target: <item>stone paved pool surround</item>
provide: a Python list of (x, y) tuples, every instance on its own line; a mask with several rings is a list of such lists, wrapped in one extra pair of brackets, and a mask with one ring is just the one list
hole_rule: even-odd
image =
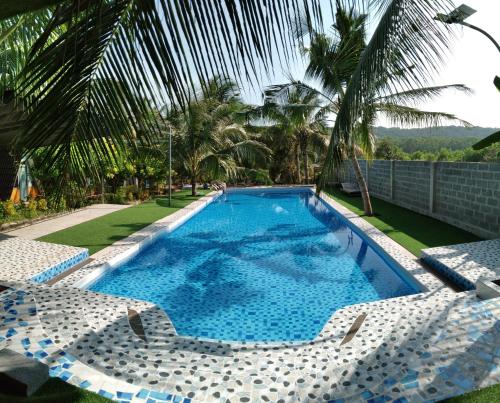
[(430, 265), (455, 282), (461, 285), (464, 289), (471, 290), (475, 289), (475, 284), (480, 278), (486, 280), (493, 280), (500, 279), (500, 239), (490, 240), (424, 249), (422, 252), (422, 259)]
[(38, 283), (42, 283), (54, 277), (77, 264), (86, 260), (89, 257), (87, 249), (36, 241), (0, 234), (0, 279), (25, 281), (30, 280)]
[[(52, 375), (119, 401), (241, 401), (388, 401), (433, 401), (499, 382), (500, 338), (500, 299), (479, 301), (473, 292), (454, 293), (422, 268), (414, 256), (368, 223), (323, 194), (324, 199), (366, 234), (429, 290), (424, 293), (346, 307), (334, 313), (315, 340), (305, 343), (254, 344), (207, 341), (177, 336), (167, 313), (150, 303), (100, 294), (73, 287), (89, 281), (84, 276), (95, 276), (105, 266), (122, 259), (141, 242), (190, 215), (211, 201), (213, 195), (201, 199), (176, 217), (167, 218), (92, 256), (97, 259), (82, 270), (71, 274), (54, 287), (11, 280), (9, 284), (13, 289), (0, 293), (0, 348), (4, 345), (51, 364)], [(134, 334), (129, 323), (129, 310), (137, 311), (143, 324), (144, 339)], [(341, 345), (352, 326), (362, 314), (367, 316), (348, 343)]]

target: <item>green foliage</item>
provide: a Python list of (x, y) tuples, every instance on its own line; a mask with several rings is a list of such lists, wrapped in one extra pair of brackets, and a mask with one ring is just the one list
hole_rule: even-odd
[[(471, 139), (457, 139), (458, 141), (454, 144), (453, 139), (441, 138), (425, 137), (414, 139), (406, 139), (385, 137), (377, 141), (376, 145), (375, 158), (380, 159), (414, 160), (437, 161), (453, 161), (476, 162), (500, 162), (500, 144), (494, 144), (486, 148), (479, 150), (475, 150), (470, 147), (465, 147), (456, 149), (451, 147), (457, 147), (461, 144), (469, 144)], [(441, 146), (447, 142), (451, 145), (450, 148)]]
[(26, 206), (26, 216), (29, 218), (34, 218), (38, 215), (37, 213), (38, 203), (36, 199), (32, 198), (30, 198)]
[(376, 149), (374, 156), (376, 159), (391, 160), (402, 160), (407, 159), (407, 154), (404, 153), (403, 150), (388, 139), (382, 139), (378, 142), (377, 140)]
[(273, 183), (269, 175), (269, 171), (264, 169), (251, 169), (246, 171), (245, 175), (249, 182), (256, 185), (261, 186), (272, 185)]
[(48, 204), (46, 199), (45, 198), (41, 198), (39, 199), (38, 200), (38, 209), (43, 212), (47, 211), (48, 209)]
[(10, 218), (14, 217), (18, 215), (17, 210), (15, 205), (11, 200), (7, 200), (2, 203), (3, 205), (3, 212), (5, 216), (5, 217)]
[[(173, 164), (176, 172), (184, 179), (189, 179), (190, 182), (209, 181), (216, 179), (236, 178), (241, 167), (251, 167), (257, 163), (266, 161), (270, 151), (260, 140), (258, 135), (251, 133), (241, 124), (244, 108), (239, 98), (239, 89), (236, 83), (228, 78), (216, 77), (203, 84), (196, 101), (192, 101), (186, 110), (168, 110), (167, 119), (173, 129)], [(197, 191), (193, 186), (193, 195)]]

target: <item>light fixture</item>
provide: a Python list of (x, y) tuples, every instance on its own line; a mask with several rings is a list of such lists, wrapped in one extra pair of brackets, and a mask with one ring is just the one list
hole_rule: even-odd
[(448, 14), (438, 14), (436, 18), (438, 20), (448, 24), (457, 23), (462, 23), (466, 19), (475, 13), (476, 13), (476, 10), (464, 4), (462, 5), (452, 11)]

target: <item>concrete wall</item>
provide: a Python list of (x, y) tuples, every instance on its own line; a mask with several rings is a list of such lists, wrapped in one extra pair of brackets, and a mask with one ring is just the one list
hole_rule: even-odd
[[(370, 193), (374, 196), (417, 212), (431, 216), (486, 238), (500, 237), (500, 164), (486, 163), (440, 162), (414, 161), (395, 161), (375, 160), (368, 164), (361, 159), (360, 166), (367, 179)], [(342, 181), (356, 182), (350, 164), (346, 163), (341, 175)]]

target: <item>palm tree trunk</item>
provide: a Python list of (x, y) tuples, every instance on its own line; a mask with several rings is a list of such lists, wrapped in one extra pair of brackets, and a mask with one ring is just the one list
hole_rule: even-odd
[(297, 177), (297, 183), (299, 183), (300, 184), (302, 180), (300, 170), (300, 160), (298, 147), (296, 147), (295, 150), (296, 167)]
[(307, 145), (305, 145), (302, 149), (303, 166), (304, 172), (304, 180), (305, 184), (309, 184), (309, 180), (308, 171), (309, 167), (308, 166), (308, 162)]
[(191, 179), (192, 192), (192, 196), (196, 196), (197, 195), (196, 188), (196, 175), (194, 174), (192, 174)]
[(361, 194), (363, 201), (364, 213), (368, 216), (373, 216), (373, 211), (367, 185), (362, 173), (359, 163), (355, 154), (354, 150), (351, 150), (349, 154), (350, 159), (352, 163), (355, 174), (357, 181)]

